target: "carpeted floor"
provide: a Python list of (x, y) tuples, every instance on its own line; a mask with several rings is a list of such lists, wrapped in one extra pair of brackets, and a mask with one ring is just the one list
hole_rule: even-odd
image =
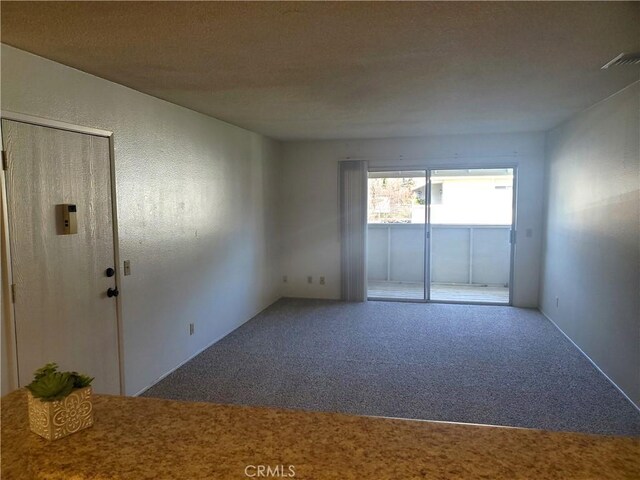
[(333, 301), (282, 299), (145, 392), (144, 396), (175, 399), (339, 412), (368, 415), (489, 424), (621, 435), (640, 435), (640, 414), (588, 361), (556, 328), (537, 311), (510, 307), (374, 302), (351, 304)]

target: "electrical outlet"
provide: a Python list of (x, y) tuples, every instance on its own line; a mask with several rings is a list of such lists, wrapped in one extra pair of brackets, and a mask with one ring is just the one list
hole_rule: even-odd
[(288, 282), (288, 278), (287, 275), (283, 275), (282, 279), (283, 283), (287, 283)]
[(194, 334), (195, 328), (195, 327), (194, 323), (190, 323), (189, 326), (189, 332), (190, 336)]
[(322, 275), (319, 279), (319, 284), (321, 285), (325, 285), (325, 277), (323, 276)]
[(308, 276), (307, 279), (308, 284), (312, 284), (313, 283), (313, 279), (312, 276)]

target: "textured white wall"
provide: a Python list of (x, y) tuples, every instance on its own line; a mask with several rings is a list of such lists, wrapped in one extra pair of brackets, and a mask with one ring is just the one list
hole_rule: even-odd
[[(338, 196), (338, 161), (347, 157), (369, 160), (370, 166), (395, 168), (420, 166), (429, 167), (478, 167), (517, 164), (519, 168), (517, 245), (514, 272), (514, 305), (535, 308), (538, 304), (539, 265), (541, 244), (544, 155), (544, 133), (522, 133), (524, 134), (466, 135), (358, 140), (285, 142), (282, 170), (282, 189), (280, 197), (282, 236), (282, 273), (288, 276), (288, 282), (283, 285), (283, 295), (297, 297), (340, 298), (340, 250)], [(318, 276), (326, 276), (325, 286), (318, 283)], [(307, 284), (307, 276), (313, 276), (313, 284)]]
[(640, 405), (640, 96), (640, 83), (636, 83), (566, 122), (548, 135), (548, 156), (546, 174), (546, 226), (541, 295), (541, 309), (635, 402)]
[[(197, 352), (237, 327), (278, 298), (279, 277), (276, 215), (275, 210), (280, 144), (262, 136), (10, 47), (2, 45), (2, 109), (114, 131), (119, 231), (121, 260), (131, 260), (132, 276), (122, 277), (121, 299), (123, 307), (126, 393), (136, 393)], [(195, 336), (189, 336), (189, 322), (195, 322)], [(10, 366), (4, 361), (3, 376)]]

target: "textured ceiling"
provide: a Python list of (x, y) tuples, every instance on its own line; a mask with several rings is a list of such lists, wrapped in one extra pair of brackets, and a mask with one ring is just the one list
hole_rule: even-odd
[(1, 2), (2, 42), (275, 138), (288, 139), (376, 137), (545, 130), (638, 79), (639, 67), (620, 67), (602, 71), (599, 67), (621, 52), (640, 51), (640, 3), (596, 2), (486, 2), (470, 3), (448, 2), (328, 2)]

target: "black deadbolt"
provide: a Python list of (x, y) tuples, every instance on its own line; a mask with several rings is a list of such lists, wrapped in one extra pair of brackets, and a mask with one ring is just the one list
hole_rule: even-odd
[(107, 277), (111, 277), (114, 276), (115, 272), (116, 271), (112, 268), (110, 267), (106, 269), (106, 273), (105, 271)]
[(108, 288), (107, 292), (107, 296), (110, 297), (117, 297), (119, 294), (117, 287), (113, 289), (112, 288)]

